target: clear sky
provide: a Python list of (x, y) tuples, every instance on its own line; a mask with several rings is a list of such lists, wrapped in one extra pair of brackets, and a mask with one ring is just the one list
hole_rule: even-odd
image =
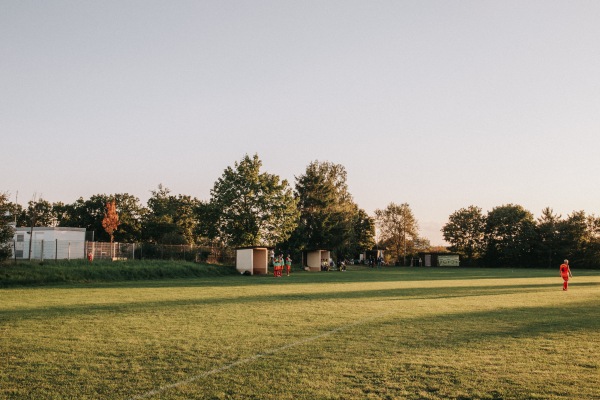
[(59, 1), (0, 0), (0, 189), (23, 205), (36, 194), (51, 202), (70, 202), (96, 194), (129, 193), (145, 201), (160, 182), (174, 193), (209, 200), (211, 188), (224, 169), (248, 154), (258, 153), (265, 170), (293, 183), (311, 161), (331, 161), (345, 166), (353, 199), (370, 214), (392, 202), (409, 204), (419, 222), (422, 234), (434, 245), (444, 244), (440, 230), (454, 211), (473, 204), (486, 211), (507, 203), (520, 204), (538, 217), (546, 205), (565, 216), (576, 209), (600, 215), (600, 1), (511, 1), (329, 0)]

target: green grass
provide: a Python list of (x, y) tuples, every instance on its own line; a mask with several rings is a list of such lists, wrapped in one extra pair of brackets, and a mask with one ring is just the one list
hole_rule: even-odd
[(71, 261), (46, 261), (42, 262), (36, 261), (21, 261), (15, 264), (7, 262), (0, 266), (0, 287), (55, 285), (69, 283), (80, 283), (87, 284), (91, 283), (186, 278), (229, 275), (237, 274), (234, 267), (193, 263), (193, 262), (150, 261), (146, 260), (142, 261), (131, 260), (114, 262), (110, 261), (97, 260), (90, 264), (85, 260), (73, 260)]
[(89, 399), (455, 399), (600, 399), (600, 273), (596, 271), (575, 271), (569, 292), (562, 292), (562, 281), (555, 270), (390, 268), (382, 270), (357, 268), (344, 272), (313, 273), (297, 272), (290, 277), (254, 276), (208, 276), (186, 279), (80, 284), (45, 287), (11, 287), (0, 291), (0, 398)]

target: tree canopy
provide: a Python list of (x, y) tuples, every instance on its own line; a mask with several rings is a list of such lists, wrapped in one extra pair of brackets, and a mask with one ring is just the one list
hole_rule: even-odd
[(197, 199), (186, 195), (171, 195), (169, 189), (160, 184), (157, 189), (151, 192), (152, 195), (148, 201), (148, 209), (144, 216), (143, 221), (144, 238), (154, 243), (169, 244), (195, 244), (198, 240), (197, 234), (198, 224), (198, 208), (201, 202)]
[(290, 241), (291, 246), (301, 249), (325, 249), (336, 250), (339, 257), (353, 256), (359, 252), (371, 248), (374, 244), (374, 223), (372, 218), (355, 204), (347, 186), (347, 174), (345, 169), (342, 165), (329, 162), (313, 161), (307, 167), (305, 173), (296, 178), (295, 195), (298, 201), (298, 208), (300, 215), (298, 226)]
[(418, 227), (418, 223), (408, 204), (404, 203), (399, 205), (393, 202), (384, 209), (378, 209), (375, 211), (377, 226), (380, 232), (380, 242), (386, 246), (391, 257), (398, 259), (402, 257), (403, 261), (403, 265), (406, 265), (406, 255), (414, 253), (408, 244), (414, 244), (419, 242)]
[(257, 154), (252, 157), (246, 155), (240, 162), (235, 162), (234, 167), (227, 167), (220, 178), (215, 182), (209, 203), (203, 207), (202, 224), (204, 228), (204, 232), (212, 238), (234, 247), (253, 246), (267, 246), (271, 247), (288, 239), (291, 233), (297, 227), (298, 212), (292, 190), (286, 180), (280, 180), (279, 176), (260, 171), (262, 163)]
[(136, 197), (126, 193), (109, 195), (103, 194), (95, 194), (86, 200), (81, 197), (72, 204), (55, 203), (52, 208), (59, 227), (77, 227), (84, 228), (88, 231), (94, 232), (93, 239), (103, 241), (109, 241), (110, 237), (103, 227), (102, 223), (105, 213), (106, 205), (109, 201), (114, 200), (120, 223), (119, 228), (114, 234), (114, 240), (119, 241), (132, 242), (140, 239), (142, 231), (141, 225), (142, 221), (142, 217), (146, 214), (147, 210), (140, 204), (140, 200)]
[(484, 241), (485, 217), (482, 213), (481, 207), (471, 206), (459, 210), (450, 215), (449, 221), (442, 229), (444, 239), (450, 244), (450, 250), (461, 255), (468, 264), (472, 264), (484, 254)]
[(588, 215), (583, 211), (574, 211), (565, 218), (555, 212), (549, 207), (544, 208), (539, 218), (534, 221), (533, 214), (519, 205), (509, 204), (494, 208), (485, 215), (481, 215), (481, 209), (473, 206), (459, 210), (451, 215), (448, 222), (442, 229), (445, 239), (451, 244), (450, 250), (458, 252), (468, 261), (471, 253), (473, 255), (468, 264), (478, 264), (490, 266), (555, 267), (567, 257), (572, 263), (592, 267), (600, 267), (600, 219), (594, 215)]
[(49, 227), (57, 226), (57, 219), (53, 209), (53, 205), (48, 201), (41, 198), (30, 200), (26, 209), (22, 209), (17, 221), (19, 226)]
[(13, 227), (8, 224), (13, 221), (13, 211), (10, 203), (8, 199), (8, 194), (0, 192), (0, 262), (10, 257), (12, 253), (11, 248), (11, 243), (14, 233)]
[(116, 202), (114, 199), (106, 203), (106, 210), (102, 221), (102, 225), (106, 232), (110, 236), (110, 240), (111, 244), (114, 240), (114, 236), (113, 233), (117, 230), (120, 223), (118, 214), (116, 210)]
[[(277, 175), (261, 171), (262, 163), (258, 156), (246, 156), (225, 169), (212, 188), (210, 201), (202, 201), (187, 195), (174, 195), (160, 183), (144, 207), (137, 197), (127, 194), (94, 194), (88, 200), (81, 197), (71, 204), (49, 202), (41, 198), (30, 201), (25, 208), (8, 200), (8, 195), (4, 193), (0, 199), (0, 258), (8, 253), (5, 241), (13, 237), (5, 220), (7, 215), (20, 226), (79, 227), (93, 233), (86, 238), (99, 241), (144, 242), (163, 244), (205, 244), (209, 242), (232, 247), (255, 246), (278, 247), (282, 250), (295, 251), (318, 249), (331, 249), (338, 258), (357, 258), (360, 253), (374, 248), (376, 225), (379, 232), (378, 245), (386, 248), (388, 257), (405, 260), (419, 252), (435, 250), (427, 239), (419, 237), (417, 221), (408, 204), (390, 203), (386, 208), (376, 210), (374, 217), (370, 216), (354, 202), (347, 183), (347, 173), (344, 166), (326, 161), (312, 161), (301, 175), (295, 177), (294, 189)], [(572, 263), (600, 268), (600, 218), (580, 210), (563, 217), (547, 206), (536, 221), (531, 212), (516, 204), (507, 204), (492, 209), (484, 215), (481, 208), (472, 205), (453, 212), (442, 229), (443, 237), (450, 245), (447, 249), (462, 255), (463, 265), (551, 267), (567, 257)], [(114, 200), (114, 210), (118, 217), (118, 230), (107, 231), (103, 225), (107, 203)], [(438, 251), (448, 250), (438, 247)]]
[(533, 239), (535, 238), (535, 222), (532, 214), (519, 205), (509, 204), (496, 207), (489, 212), (486, 218), (485, 230), (486, 240), (486, 255), (485, 257), (487, 265), (500, 265), (513, 266), (526, 264), (531, 261)]

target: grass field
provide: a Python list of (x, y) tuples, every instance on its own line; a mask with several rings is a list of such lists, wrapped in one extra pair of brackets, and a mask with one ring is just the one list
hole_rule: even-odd
[(290, 277), (252, 276), (213, 276), (202, 278), (0, 289), (0, 398), (23, 399), (600, 399), (600, 271), (575, 271), (569, 292), (563, 292), (558, 270), (392, 268), (380, 270), (357, 268), (344, 272), (313, 273), (297, 272)]

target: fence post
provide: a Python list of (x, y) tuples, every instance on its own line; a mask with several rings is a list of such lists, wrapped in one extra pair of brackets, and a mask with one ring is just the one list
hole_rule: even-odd
[(58, 258), (58, 239), (55, 239), (56, 244), (55, 245), (55, 262), (57, 262)]
[(68, 245), (68, 259), (70, 262), (71, 248), (71, 243), (69, 240)]
[(16, 248), (16, 240), (13, 240), (13, 249), (14, 261), (15, 265), (17, 263)]
[(41, 249), (40, 258), (40, 262), (43, 262), (44, 260), (44, 242), (46, 241), (42, 240), (41, 241)]
[(29, 242), (28, 256), (28, 260), (31, 261), (32, 257), (32, 253), (33, 237), (33, 225), (31, 228)]

